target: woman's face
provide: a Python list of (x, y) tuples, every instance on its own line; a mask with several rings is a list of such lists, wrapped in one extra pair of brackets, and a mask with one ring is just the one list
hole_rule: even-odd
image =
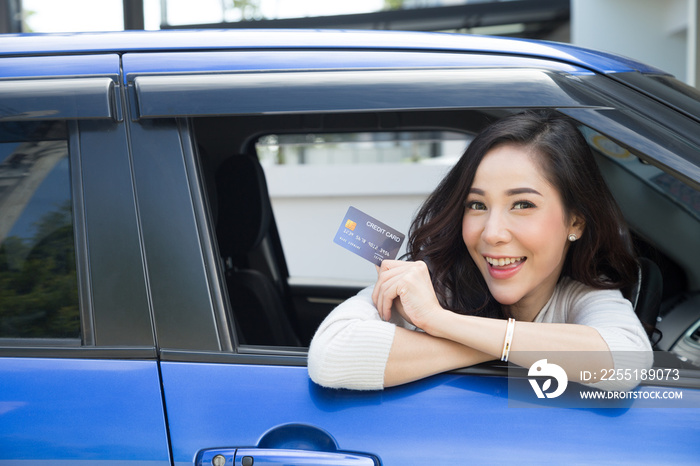
[(534, 155), (525, 148), (514, 144), (504, 144), (495, 147), (488, 152), (478, 167), (473, 184), (467, 198), (462, 227), (463, 240), (471, 256), (481, 272), (491, 293), (498, 302), (509, 307), (514, 316), (520, 320), (533, 320), (539, 311), (550, 298), (561, 272), (569, 245), (568, 237), (571, 233), (580, 238), (583, 227), (574, 215), (568, 216), (563, 206), (560, 194), (546, 179)]

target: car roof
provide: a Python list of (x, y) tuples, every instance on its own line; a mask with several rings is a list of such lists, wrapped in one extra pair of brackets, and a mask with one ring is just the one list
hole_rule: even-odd
[(600, 73), (618, 73), (634, 71), (651, 74), (668, 74), (655, 68), (625, 57), (560, 43), (488, 36), (442, 33), (342, 30), (268, 30), (262, 29), (240, 30), (207, 30), (126, 31), (122, 32), (45, 34), (15, 34), (0, 36), (0, 57), (108, 53), (216, 50), (377, 50), (482, 53), (550, 59), (575, 65)]

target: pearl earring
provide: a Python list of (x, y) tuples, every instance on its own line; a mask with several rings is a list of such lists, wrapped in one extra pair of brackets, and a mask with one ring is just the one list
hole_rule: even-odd
[(577, 240), (577, 236), (575, 234), (572, 234), (568, 235), (568, 240), (571, 242), (573, 242)]

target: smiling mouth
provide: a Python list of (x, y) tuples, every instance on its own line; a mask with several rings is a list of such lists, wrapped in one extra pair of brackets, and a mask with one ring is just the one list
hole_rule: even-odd
[(517, 257), (499, 258), (485, 257), (486, 262), (493, 267), (505, 267), (509, 266), (518, 265), (526, 259), (526, 257)]

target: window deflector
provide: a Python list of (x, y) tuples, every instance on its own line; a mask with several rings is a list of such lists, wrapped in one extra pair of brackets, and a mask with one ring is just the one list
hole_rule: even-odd
[(573, 76), (562, 73), (530, 68), (502, 69), (432, 68), (425, 69), (323, 71), (248, 72), (219, 74), (142, 75), (134, 77), (129, 85), (135, 96), (137, 107), (132, 114), (132, 119), (180, 116), (254, 114), (304, 112), (344, 112), (463, 108), (562, 107), (597, 107), (605, 104), (596, 95), (583, 91)]
[(116, 107), (116, 89), (114, 80), (108, 77), (91, 77), (85, 78), (38, 79), (19, 79), (0, 82), (0, 121), (52, 120), (86, 118), (108, 118), (119, 119)]

